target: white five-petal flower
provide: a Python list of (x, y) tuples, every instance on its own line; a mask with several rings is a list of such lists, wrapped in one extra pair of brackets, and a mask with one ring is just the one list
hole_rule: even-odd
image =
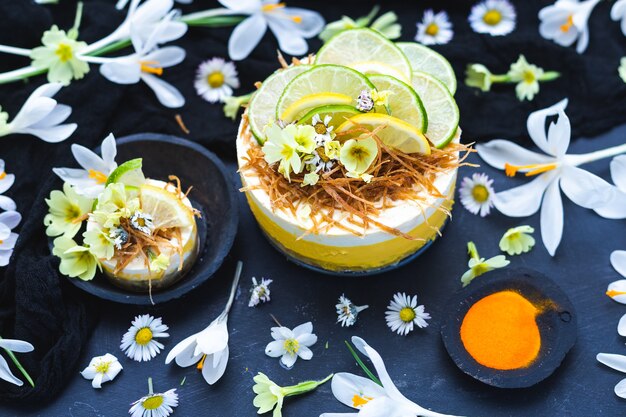
[(454, 34), (452, 28), (452, 24), (449, 19), (448, 15), (445, 11), (441, 11), (435, 14), (432, 9), (427, 9), (424, 14), (422, 21), (417, 23), (417, 33), (415, 37), (416, 41), (425, 45), (446, 44), (451, 40)]
[(493, 197), (495, 193), (492, 185), (494, 179), (490, 179), (485, 173), (474, 173), (471, 178), (467, 177), (463, 178), (459, 192), (462, 205), (473, 214), (480, 214), (481, 218), (491, 213), (489, 212), (493, 206)]
[(71, 147), (72, 154), (82, 169), (68, 168), (53, 168), (53, 172), (57, 175), (65, 182), (73, 186), (73, 189), (79, 194), (91, 198), (96, 198), (104, 191), (106, 182), (111, 172), (117, 168), (117, 163), (114, 161), (117, 153), (114, 135), (110, 134), (102, 141), (101, 148), (102, 157), (85, 147), (74, 143)]
[(318, 35), (324, 27), (325, 21), (319, 13), (307, 9), (287, 7), (278, 0), (218, 0), (222, 5), (236, 14), (250, 15), (246, 19), (236, 26), (231, 35), (228, 46), (229, 56), (234, 60), (241, 60), (247, 57), (258, 44), (266, 32), (268, 27), (277, 38), (280, 49), (287, 54), (299, 56), (307, 53), (308, 49), (307, 39)]
[[(593, 209), (605, 206), (611, 199), (614, 192), (613, 187), (601, 178), (578, 167), (579, 165), (626, 151), (620, 147), (583, 155), (570, 155), (566, 154), (570, 141), (571, 129), (569, 120), (564, 111), (568, 100), (563, 100), (553, 106), (531, 113), (527, 121), (527, 126), (531, 139), (545, 154), (530, 151), (510, 141), (498, 139), (476, 146), (478, 153), (483, 160), (493, 167), (505, 170), (510, 177), (521, 171), (527, 176), (537, 176), (531, 182), (496, 194), (494, 198), (494, 206), (505, 215), (512, 217), (526, 217), (532, 215), (541, 209), (541, 233), (544, 244), (550, 254), (554, 255), (563, 234), (563, 209), (560, 189), (575, 203), (583, 207)], [(546, 135), (546, 118), (558, 116), (556, 122), (551, 122)]]
[(238, 262), (229, 298), (225, 308), (221, 314), (206, 328), (200, 332), (192, 335), (179, 342), (168, 354), (165, 363), (169, 364), (173, 359), (179, 367), (188, 367), (199, 362), (198, 369), (201, 369), (203, 377), (208, 384), (213, 385), (222, 377), (226, 369), (229, 357), (229, 349), (228, 347), (229, 335), (227, 326), (228, 314), (233, 303), (241, 274), (243, 266), (242, 262)]
[(624, 278), (613, 282), (609, 284), (606, 294), (615, 301), (622, 304), (626, 304), (626, 251), (622, 250), (616, 250), (611, 253), (610, 260), (612, 266)]
[(203, 97), (206, 101), (213, 103), (220, 102), (224, 102), (225, 98), (233, 95), (233, 89), (239, 88), (240, 84), (238, 77), (238, 73), (233, 62), (227, 62), (222, 58), (216, 57), (202, 62), (198, 68), (194, 85), (198, 94)]
[(164, 348), (164, 345), (154, 339), (159, 338), (165, 338), (169, 337), (168, 331), (168, 326), (164, 325), (161, 318), (155, 318), (150, 315), (146, 314), (141, 316), (137, 316), (132, 322), (130, 327), (123, 337), (119, 348), (130, 358), (139, 362), (150, 360), (160, 353), (160, 350)]
[(9, 190), (14, 183), (15, 179), (15, 174), (8, 174), (5, 170), (5, 163), (3, 159), (0, 159), (0, 209), (10, 211), (16, 210), (16, 204), (13, 199), (7, 196), (1, 195)]
[(293, 367), (298, 357), (304, 360), (310, 360), (313, 356), (313, 352), (309, 348), (317, 342), (317, 337), (313, 332), (313, 326), (311, 322), (307, 322), (296, 327), (292, 330), (285, 327), (275, 327), (271, 328), (271, 335), (274, 340), (265, 347), (265, 354), (273, 358), (280, 357), (280, 363), (284, 366), (289, 369)]
[(546, 39), (551, 40), (562, 46), (570, 46), (577, 41), (576, 50), (581, 55), (586, 49), (589, 42), (589, 37), (588, 20), (593, 10), (600, 0), (587, 0), (583, 1), (573, 0), (557, 0), (554, 4), (545, 7), (539, 11), (539, 17), (540, 21), (539, 32), (542, 37)]
[(11, 231), (21, 222), (21, 216), (19, 212), (15, 211), (7, 211), (0, 214), (0, 266), (7, 266), (12, 255), (14, 247), (18, 238), (18, 234)]
[(113, 355), (108, 353), (104, 355), (92, 358), (89, 364), (81, 373), (81, 374), (85, 379), (92, 380), (92, 387), (96, 389), (101, 388), (101, 383), (112, 381), (119, 373), (123, 368), (116, 357)]
[(72, 111), (70, 106), (59, 104), (56, 100), (52, 98), (63, 86), (59, 83), (49, 83), (41, 86), (34, 91), (29, 97), (12, 121), (8, 123), (8, 114), (0, 110), (0, 137), (11, 134), (26, 134), (35, 136), (47, 142), (54, 143), (60, 142), (66, 139), (73, 134), (77, 127), (76, 123), (66, 124), (62, 124), (70, 115)]
[(613, 5), (611, 9), (611, 16), (612, 20), (617, 21), (621, 21), (621, 30), (626, 37), (626, 0), (617, 0)]
[(485, 0), (473, 6), (468, 19), (473, 30), (478, 33), (486, 33), (495, 36), (500, 36), (507, 35), (515, 29), (516, 23), (516, 12), (514, 6), (507, 0)]
[(319, 417), (354, 417), (359, 416), (366, 417), (407, 417), (412, 416), (431, 417), (453, 417), (451, 416), (435, 412), (422, 407), (405, 397), (398, 389), (391, 378), (380, 354), (359, 337), (352, 337), (352, 342), (359, 351), (370, 359), (375, 369), (382, 386), (369, 379), (349, 373), (338, 373), (334, 375), (331, 385), (332, 392), (336, 399), (345, 405), (359, 411), (354, 413), (323, 413)]
[(424, 305), (418, 305), (417, 300), (417, 296), (407, 296), (406, 293), (396, 293), (388, 306), (385, 316), (386, 321), (389, 328), (400, 335), (405, 335), (414, 330), (414, 326), (424, 328), (428, 326), (427, 320), (431, 318), (430, 314), (426, 312)]

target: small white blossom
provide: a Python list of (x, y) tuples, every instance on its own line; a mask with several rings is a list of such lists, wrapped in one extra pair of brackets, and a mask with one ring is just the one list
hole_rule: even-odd
[(454, 33), (452, 29), (452, 24), (449, 19), (448, 15), (445, 11), (441, 11), (435, 14), (432, 9), (429, 9), (424, 12), (423, 20), (417, 24), (417, 34), (415, 38), (416, 41), (425, 45), (446, 44), (453, 38)]
[(337, 303), (335, 307), (338, 316), (337, 323), (341, 323), (342, 327), (349, 327), (355, 324), (357, 320), (358, 314), (369, 307), (368, 305), (361, 306), (357, 306), (349, 299), (343, 295), (339, 297), (338, 305)]
[(81, 373), (81, 374), (85, 379), (92, 380), (92, 387), (96, 389), (100, 389), (102, 383), (111, 381), (121, 372), (123, 368), (116, 357), (113, 355), (108, 353), (104, 355), (92, 358), (89, 364)]
[(495, 36), (500, 36), (507, 35), (515, 29), (516, 23), (516, 12), (514, 6), (507, 0), (484, 0), (474, 6), (470, 12), (469, 21), (473, 30), (478, 33), (486, 33)]
[(136, 211), (130, 218), (130, 225), (135, 229), (147, 235), (151, 235), (154, 228), (154, 226), (151, 215), (140, 211)]
[(280, 357), (280, 363), (284, 366), (289, 369), (293, 367), (298, 357), (304, 360), (310, 360), (313, 356), (310, 346), (314, 345), (317, 341), (317, 336), (313, 333), (313, 326), (310, 321), (296, 327), (292, 330), (285, 327), (273, 327), (271, 330), (271, 335), (274, 340), (267, 345), (265, 351), (266, 355), (274, 358)]
[(161, 318), (155, 318), (150, 315), (146, 314), (137, 317), (132, 321), (131, 326), (124, 335), (121, 342), (120, 349), (130, 358), (138, 362), (151, 360), (165, 347), (154, 339), (158, 338), (165, 338), (169, 337), (168, 331), (168, 326), (164, 325)]
[(396, 293), (388, 306), (386, 314), (386, 321), (389, 328), (400, 335), (405, 335), (414, 330), (414, 326), (424, 328), (428, 326), (427, 320), (431, 318), (430, 314), (426, 312), (424, 305), (418, 305), (416, 296), (411, 297), (406, 295), (406, 293)]
[(252, 277), (252, 281), (253, 285), (250, 291), (251, 295), (248, 305), (250, 307), (254, 307), (261, 303), (265, 303), (270, 301), (270, 291), (269, 286), (273, 281), (269, 279), (262, 278), (260, 284), (255, 277)]
[(226, 98), (233, 95), (233, 89), (239, 88), (240, 84), (238, 77), (238, 73), (233, 62), (227, 62), (221, 58), (216, 57), (203, 62), (198, 67), (194, 85), (198, 94), (209, 103), (224, 102)]
[(463, 178), (459, 192), (462, 205), (473, 214), (480, 214), (481, 218), (489, 214), (491, 209), (493, 206), (493, 197), (495, 193), (492, 186), (493, 180), (483, 173), (474, 173), (471, 178), (467, 177)]

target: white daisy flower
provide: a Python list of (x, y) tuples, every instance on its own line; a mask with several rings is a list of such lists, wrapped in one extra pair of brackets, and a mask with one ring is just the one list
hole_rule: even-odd
[(238, 73), (233, 62), (227, 62), (221, 58), (215, 57), (200, 64), (197, 71), (196, 79), (194, 85), (198, 94), (203, 97), (206, 101), (213, 103), (220, 102), (224, 102), (225, 98), (233, 95), (233, 89), (239, 88), (240, 84), (238, 77)]
[(169, 337), (168, 331), (168, 326), (164, 325), (161, 318), (155, 318), (150, 315), (146, 314), (137, 317), (132, 321), (131, 326), (124, 335), (121, 342), (120, 349), (130, 358), (138, 362), (150, 360), (157, 355), (165, 347), (154, 339)]
[(449, 19), (448, 15), (444, 10), (435, 14), (432, 9), (429, 9), (424, 12), (423, 20), (417, 24), (417, 34), (415, 38), (416, 41), (425, 45), (444, 44), (448, 43), (453, 37), (454, 33), (452, 29), (452, 24)]
[(151, 215), (149, 214), (138, 211), (134, 211), (136, 212), (131, 216), (130, 221), (130, 225), (135, 229), (147, 235), (151, 235), (154, 228), (153, 220)]
[(293, 367), (298, 357), (304, 360), (310, 360), (313, 356), (313, 352), (308, 348), (317, 342), (317, 336), (313, 333), (313, 326), (310, 321), (296, 327), (292, 330), (285, 327), (273, 327), (271, 330), (271, 335), (274, 340), (267, 345), (265, 351), (266, 355), (274, 358), (280, 357), (280, 363), (284, 366), (289, 369)]
[(357, 320), (358, 314), (369, 307), (368, 305), (361, 306), (357, 306), (349, 299), (342, 294), (339, 298), (338, 305), (337, 303), (335, 307), (338, 316), (337, 323), (341, 323), (342, 327), (349, 327), (355, 324)]
[(321, 118), (319, 114), (315, 114), (311, 120), (311, 124), (315, 130), (315, 138), (317, 146), (324, 146), (328, 141), (332, 140), (334, 135), (333, 132), (334, 127), (328, 125), (332, 120), (332, 116), (326, 115), (323, 120)]
[(424, 305), (418, 305), (417, 300), (417, 296), (410, 297), (403, 293), (398, 292), (394, 296), (387, 309), (386, 316), (386, 321), (389, 328), (400, 335), (405, 335), (414, 330), (414, 324), (420, 328), (424, 328), (428, 326), (427, 320), (431, 318), (430, 314), (425, 312)]
[(176, 389), (171, 389), (163, 393), (153, 393), (152, 379), (148, 378), (149, 388), (149, 394), (132, 403), (129, 413), (132, 417), (165, 417), (169, 416), (174, 412), (173, 408), (178, 407), (178, 394), (176, 393)]
[(473, 30), (478, 33), (486, 33), (495, 36), (500, 36), (507, 35), (515, 29), (516, 23), (516, 12), (514, 6), (507, 0), (485, 0), (473, 6), (468, 19)]
[(493, 198), (495, 192), (492, 186), (493, 180), (483, 173), (474, 173), (471, 178), (465, 177), (462, 181), (459, 191), (461, 204), (473, 214), (480, 214), (481, 218), (489, 214), (491, 209), (493, 206)]
[(255, 277), (252, 277), (252, 281), (253, 285), (250, 291), (251, 294), (248, 306), (250, 307), (254, 307), (261, 303), (265, 303), (270, 301), (270, 291), (269, 286), (274, 280), (262, 278), (260, 284)]
[(81, 373), (81, 374), (85, 379), (92, 380), (92, 387), (96, 389), (101, 388), (101, 384), (105, 382), (112, 381), (119, 373), (123, 368), (116, 357), (113, 355), (108, 353), (104, 355), (92, 358), (89, 364)]

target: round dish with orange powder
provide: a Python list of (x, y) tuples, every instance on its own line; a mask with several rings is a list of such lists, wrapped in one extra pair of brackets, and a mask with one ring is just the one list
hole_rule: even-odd
[(503, 388), (519, 388), (531, 386), (548, 377), (559, 366), (576, 339), (576, 316), (572, 305), (568, 298), (554, 282), (537, 272), (523, 269), (493, 272), (475, 281), (455, 295), (450, 305), (453, 309), (450, 316), (442, 325), (441, 332), (448, 353), (462, 371), (487, 384)]

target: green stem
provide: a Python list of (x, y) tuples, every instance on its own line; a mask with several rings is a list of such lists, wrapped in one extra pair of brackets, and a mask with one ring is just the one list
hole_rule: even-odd
[(377, 384), (381, 386), (382, 386), (382, 382), (375, 376), (363, 362), (355, 351), (352, 347), (348, 341), (344, 341), (344, 342), (357, 363), (363, 370), (370, 379)]
[(149, 395), (153, 395), (154, 393), (153, 386), (153, 382), (151, 377), (149, 377), (148, 380)]
[(0, 73), (0, 84), (3, 84), (17, 81), (25, 79), (41, 74), (46, 73), (48, 69), (46, 68), (37, 68), (32, 66), (28, 66), (15, 70), (3, 73)]
[(480, 257), (477, 251), (477, 248), (473, 241), (471, 241), (467, 243), (468, 253), (470, 256), (472, 258), (477, 260), (481, 258)]
[[(35, 385), (32, 379), (28, 373), (21, 364), (13, 352), (5, 348), (4, 349), (5, 351), (17, 368), (19, 369), (21, 373), (28, 382), (34, 389)], [(0, 337), (0, 341), (4, 338)]]
[(193, 22), (198, 21), (206, 20), (210, 18), (237, 15), (238, 13), (226, 8), (215, 8), (217, 9), (212, 9), (196, 12), (181, 16), (179, 19), (181, 21), (188, 24), (193, 24)]
[(490, 77), (492, 83), (504, 83), (511, 82), (511, 80), (508, 74), (499, 75), (495, 74), (492, 74)]
[(245, 16), (218, 16), (210, 18), (201, 18), (193, 20), (186, 22), (188, 26), (199, 27), (206, 27), (213, 28), (228, 27), (236, 25), (245, 19)]
[(539, 79), (539, 81), (545, 82), (554, 80), (560, 77), (561, 75), (559, 72), (555, 71), (546, 71)]
[(331, 374), (322, 380), (318, 381), (305, 381), (293, 386), (290, 386), (281, 388), (282, 392), (283, 392), (284, 396), (291, 396), (303, 394), (311, 391), (322, 385), (332, 378), (335, 374)]

